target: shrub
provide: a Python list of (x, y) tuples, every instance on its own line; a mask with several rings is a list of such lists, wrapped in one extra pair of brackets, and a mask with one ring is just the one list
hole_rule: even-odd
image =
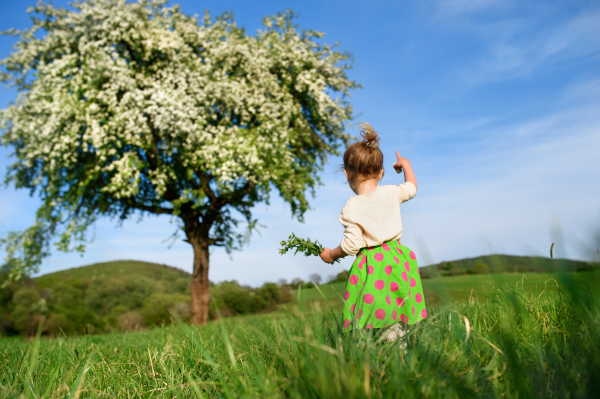
[(488, 269), (488, 265), (482, 262), (478, 262), (475, 266), (475, 272), (478, 274), (483, 274), (487, 273)]
[(52, 303), (58, 305), (68, 305), (76, 303), (80, 301), (82, 297), (83, 293), (81, 289), (76, 288), (73, 284), (69, 284), (63, 281), (59, 282), (51, 288), (49, 290), (52, 296)]
[(37, 314), (32, 314), (20, 320), (18, 324), (15, 325), (19, 332), (22, 336), (31, 337), (35, 336), (40, 323), (45, 316)]
[(334, 276), (330, 276), (328, 283), (341, 282), (345, 282), (348, 280), (349, 276), (349, 270), (344, 270)]
[(158, 291), (155, 282), (147, 278), (142, 277), (138, 278), (121, 278), (102, 277), (94, 279), (88, 288), (86, 294), (86, 303), (90, 308), (103, 315), (109, 314), (112, 308), (118, 305), (123, 305), (130, 309), (138, 309), (142, 307), (149, 296)]
[(455, 268), (455, 266), (454, 262), (441, 262), (440, 267), (444, 270), (449, 272)]
[(264, 300), (267, 305), (271, 306), (277, 304), (281, 302), (281, 292), (278, 286), (274, 283), (265, 283), (258, 291), (257, 295)]
[(127, 312), (119, 316), (118, 320), (120, 327), (122, 331), (136, 331), (145, 326), (142, 317), (138, 313), (134, 312)]
[(153, 326), (172, 323), (171, 322), (174, 316), (181, 318), (186, 318), (189, 313), (189, 298), (182, 294), (167, 294), (155, 293), (148, 298), (141, 312), (141, 314), (143, 321), (146, 326)]
[(128, 310), (124, 305), (118, 305), (111, 310), (111, 315), (117, 317), (129, 311)]
[(26, 335), (31, 336), (35, 334), (38, 325), (41, 318), (47, 311), (46, 300), (40, 297), (39, 293), (34, 289), (27, 287), (22, 287), (14, 293), (12, 300), (13, 304), (13, 309), (10, 315), (10, 320), (17, 330)]
[(191, 290), (189, 278), (187, 277), (180, 277), (173, 281), (166, 283), (166, 291), (184, 294), (189, 295)]
[(212, 320), (217, 317), (217, 309), (222, 317), (226, 317), (241, 314), (249, 314), (263, 311), (268, 308), (276, 305), (294, 300), (295, 296), (292, 290), (287, 286), (279, 286), (274, 283), (266, 283), (258, 289), (239, 285), (236, 281), (226, 281), (211, 288), (211, 296), (212, 298), (209, 316)]
[(437, 268), (435, 267), (427, 266), (425, 267), (420, 267), (419, 270), (421, 278), (422, 279), (428, 279), (434, 277), (438, 277), (440, 274)]
[(226, 305), (237, 313), (242, 314), (256, 313), (264, 309), (267, 304), (263, 298), (248, 290), (241, 289), (236, 291), (227, 291), (223, 298)]
[(285, 286), (281, 286), (280, 289), (280, 303), (285, 303), (293, 301), (296, 299), (294, 292), (291, 288)]
[(82, 335), (103, 332), (105, 331), (106, 322), (103, 318), (99, 316), (92, 310), (80, 302), (54, 307), (52, 313), (56, 315), (57, 322), (64, 320), (57, 315), (62, 315), (70, 322), (64, 325), (59, 325), (67, 335), (74, 334), (78, 334)]
[(45, 322), (43, 332), (45, 334), (56, 336), (62, 333), (67, 334), (73, 333), (76, 330), (73, 324), (64, 314), (51, 314)]

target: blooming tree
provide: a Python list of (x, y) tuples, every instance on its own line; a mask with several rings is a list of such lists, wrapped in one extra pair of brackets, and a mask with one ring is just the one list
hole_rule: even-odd
[(205, 324), (210, 300), (208, 289), (209, 246), (224, 246), (228, 252), (241, 246), (257, 224), (250, 211), (257, 202), (267, 201), (274, 188), (291, 207), (292, 214), (299, 219), (308, 208), (306, 193), (313, 192), (326, 159), (350, 138), (343, 131), (353, 111), (346, 97), (357, 84), (347, 78), (348, 55), (322, 43), (322, 32), (296, 30), (292, 11), (263, 19), (264, 28), (252, 36), (237, 26), (229, 14), (216, 19), (192, 17), (162, 1), (89, 0), (73, 3), (68, 10), (41, 3), (27, 11), (35, 15), (31, 29), (4, 32), (19, 37), (11, 55), (0, 62), (2, 81), (19, 92), (17, 99), (0, 113), (1, 143), (12, 148), (15, 161), (9, 166), (5, 181), (42, 198), (33, 226), (21, 232), (12, 232), (1, 240), (13, 278), (34, 271), (55, 244), (60, 251), (84, 250), (87, 229), (102, 215), (123, 220), (133, 215), (167, 214), (179, 221), (179, 226), (194, 251), (191, 308), (194, 323)]

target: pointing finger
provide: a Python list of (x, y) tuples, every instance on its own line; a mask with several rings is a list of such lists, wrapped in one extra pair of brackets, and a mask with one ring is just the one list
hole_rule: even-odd
[(401, 157), (398, 151), (396, 151), (396, 154), (397, 156), (399, 162)]

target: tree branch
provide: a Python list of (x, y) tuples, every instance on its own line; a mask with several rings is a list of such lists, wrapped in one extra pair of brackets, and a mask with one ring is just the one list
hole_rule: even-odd
[(201, 187), (209, 199), (211, 204), (209, 206), (211, 211), (218, 214), (223, 206), (227, 204), (228, 200), (222, 197), (217, 197), (215, 193), (210, 186), (210, 180), (209, 176), (205, 173), (198, 171), (194, 172), (199, 178), (201, 183)]
[(132, 208), (157, 214), (173, 214), (173, 210), (172, 209), (164, 208), (157, 206), (152, 206), (144, 205), (139, 203), (134, 200), (133, 199), (130, 205)]
[(243, 203), (243, 196), (252, 194), (255, 187), (254, 183), (250, 181), (247, 181), (244, 185), (244, 186), (239, 189), (234, 191), (230, 197), (227, 202), (234, 203), (236, 202)]
[(225, 239), (223, 238), (209, 238), (209, 244), (215, 246), (225, 246)]

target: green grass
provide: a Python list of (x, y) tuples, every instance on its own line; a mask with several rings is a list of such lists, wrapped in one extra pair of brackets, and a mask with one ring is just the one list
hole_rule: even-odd
[[(559, 275), (560, 292), (548, 290), (539, 297), (535, 285), (547, 276), (527, 276), (524, 287), (514, 284), (516, 276), (486, 276), (504, 279), (484, 297), (474, 294), (471, 301), (445, 302), (442, 294), (438, 304), (429, 306), (429, 317), (412, 329), (405, 341), (383, 342), (374, 331), (341, 332), (339, 311), (333, 311), (322, 301), (315, 301), (317, 290), (301, 291), (300, 308), (292, 304), (279, 313), (225, 319), (202, 328), (184, 325), (169, 326), (136, 333), (35, 340), (0, 339), (0, 397), (55, 398), (85, 397), (152, 398), (196, 397), (215, 398), (326, 398), (487, 397), (491, 398), (558, 397), (592, 397), (600, 391), (600, 297), (581, 282), (598, 278), (597, 274), (578, 273), (571, 276)], [(463, 276), (463, 288), (486, 286), (485, 276)], [(335, 291), (340, 286), (323, 287), (325, 295), (335, 300)], [(462, 291), (458, 284), (444, 288), (449, 293)], [(425, 285), (437, 283), (431, 279)]]
[[(482, 299), (488, 298), (491, 294), (502, 288), (512, 289), (521, 294), (540, 295), (543, 291), (550, 292), (556, 292), (555, 274), (543, 273), (499, 273), (494, 274), (447, 276), (422, 280), (423, 287), (427, 303), (438, 304), (444, 301), (456, 301), (467, 300), (474, 297)], [(583, 272), (558, 272), (556, 277), (560, 283), (574, 289), (587, 287), (600, 286), (600, 269)], [(333, 306), (341, 306), (346, 283), (339, 282), (320, 286), (321, 291)], [(302, 298), (303, 302), (308, 302), (322, 299), (321, 293), (313, 288), (303, 290)]]
[(512, 289), (522, 294), (540, 295), (543, 291), (554, 293), (557, 289), (555, 278), (560, 282), (560, 286), (565, 285), (573, 289), (579, 289), (600, 285), (600, 269), (583, 272), (558, 272), (556, 275), (552, 273), (505, 273), (440, 277), (423, 280), (423, 285), (426, 299), (433, 302), (438, 302), (445, 299), (458, 300), (466, 300), (471, 296), (486, 298), (500, 288), (507, 288)]

